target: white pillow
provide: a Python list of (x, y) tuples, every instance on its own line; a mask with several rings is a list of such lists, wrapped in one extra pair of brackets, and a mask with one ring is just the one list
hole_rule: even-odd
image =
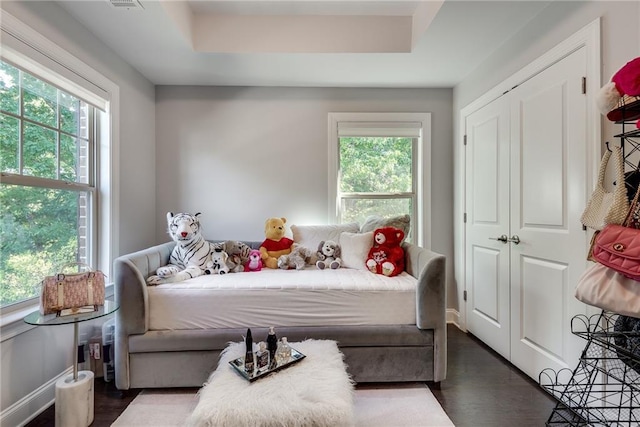
[(320, 242), (323, 241), (332, 240), (337, 243), (339, 243), (340, 235), (343, 232), (359, 232), (359, 223), (349, 223), (347, 224), (325, 225), (309, 225), (307, 226), (291, 225), (290, 228), (292, 232), (294, 242), (314, 251), (317, 251)]
[(372, 215), (366, 218), (360, 230), (362, 232), (374, 231), (379, 228), (389, 226), (403, 230), (406, 238), (409, 237), (410, 227), (410, 217), (408, 214), (396, 216), (386, 218), (376, 215)]
[(361, 270), (368, 270), (365, 264), (369, 251), (373, 245), (373, 231), (363, 233), (344, 232), (340, 235), (340, 239), (342, 266), (343, 267)]

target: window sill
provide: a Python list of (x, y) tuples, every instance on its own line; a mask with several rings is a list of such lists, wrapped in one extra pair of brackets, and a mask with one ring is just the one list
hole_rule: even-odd
[[(39, 309), (39, 300), (35, 298), (27, 302), (26, 301), (11, 311), (3, 310), (0, 316), (0, 343), (15, 337), (36, 327), (36, 326), (27, 324), (23, 320), (28, 314)], [(114, 287), (112, 283), (105, 286), (105, 298), (112, 299), (114, 294)]]

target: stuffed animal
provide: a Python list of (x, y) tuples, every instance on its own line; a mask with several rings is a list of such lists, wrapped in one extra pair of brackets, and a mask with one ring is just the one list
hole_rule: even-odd
[(249, 254), (248, 259), (244, 266), (244, 272), (253, 272), (262, 270), (263, 265), (260, 251), (257, 249), (251, 249)]
[(287, 269), (294, 268), (298, 270), (304, 269), (305, 266), (310, 263), (311, 258), (313, 255), (313, 251), (299, 244), (295, 243), (292, 246), (292, 250), (290, 254), (282, 255), (278, 258), (278, 267), (281, 269)]
[(383, 227), (375, 230), (373, 236), (373, 246), (370, 250), (366, 262), (367, 267), (371, 272), (391, 277), (400, 274), (405, 269), (405, 262), (404, 251), (400, 244), (404, 238), (404, 231), (392, 227)]
[(341, 246), (334, 241), (330, 240), (325, 241), (321, 241), (316, 252), (318, 259), (316, 263), (317, 268), (324, 269), (328, 267), (332, 269), (336, 269), (340, 268), (342, 264), (341, 255)]
[(227, 262), (226, 262), (230, 272), (235, 273), (244, 271), (244, 265), (249, 259), (250, 247), (244, 243), (233, 240), (228, 240), (226, 241), (214, 244), (215, 247), (220, 249), (228, 254)]
[(265, 223), (265, 239), (259, 248), (264, 267), (275, 269), (278, 268), (277, 259), (282, 255), (286, 255), (291, 253), (291, 247), (293, 244), (293, 240), (285, 237), (285, 228), (286, 218), (268, 218)]
[(187, 213), (176, 213), (168, 212), (166, 216), (169, 234), (176, 244), (171, 253), (168, 265), (158, 268), (155, 275), (147, 277), (147, 285), (156, 285), (181, 281), (202, 275), (206, 267), (206, 262), (210, 259), (210, 255), (214, 248), (212, 244), (204, 239), (201, 233), (200, 223), (198, 217), (200, 213), (193, 214)]
[[(617, 121), (622, 118), (615, 115), (612, 116), (614, 110), (624, 95), (633, 96), (640, 96), (640, 56), (628, 62), (612, 76), (611, 81), (603, 86), (596, 95), (596, 103), (598, 108), (602, 114), (607, 116), (611, 121)], [(640, 120), (636, 123), (636, 127), (640, 128)]]
[(220, 249), (217, 249), (212, 252), (210, 261), (207, 262), (207, 266), (205, 269), (205, 274), (226, 274), (230, 272), (229, 268), (227, 265), (228, 258), (228, 254)]

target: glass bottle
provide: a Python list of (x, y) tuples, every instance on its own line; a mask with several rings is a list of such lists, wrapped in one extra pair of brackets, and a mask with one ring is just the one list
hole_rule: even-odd
[(259, 349), (256, 353), (256, 358), (257, 370), (260, 371), (268, 369), (270, 360), (270, 356), (266, 346), (266, 342), (260, 342), (258, 345)]
[(276, 356), (277, 366), (281, 366), (289, 361), (291, 357), (291, 349), (288, 343), (287, 337), (282, 337), (280, 343), (279, 341), (278, 347), (276, 352)]
[(278, 340), (273, 326), (271, 326), (268, 333), (267, 340), (267, 348), (269, 352), (270, 360), (273, 363), (275, 363), (275, 356), (278, 345)]

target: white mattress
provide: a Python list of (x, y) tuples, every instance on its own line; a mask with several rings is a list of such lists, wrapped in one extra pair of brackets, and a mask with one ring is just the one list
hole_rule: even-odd
[(319, 270), (313, 265), (301, 271), (264, 269), (259, 272), (247, 272), (222, 275), (205, 275), (182, 282), (149, 287), (150, 330), (167, 330), (272, 326), (384, 325), (395, 324), (416, 324), (416, 279), (405, 272), (393, 278), (355, 269)]

